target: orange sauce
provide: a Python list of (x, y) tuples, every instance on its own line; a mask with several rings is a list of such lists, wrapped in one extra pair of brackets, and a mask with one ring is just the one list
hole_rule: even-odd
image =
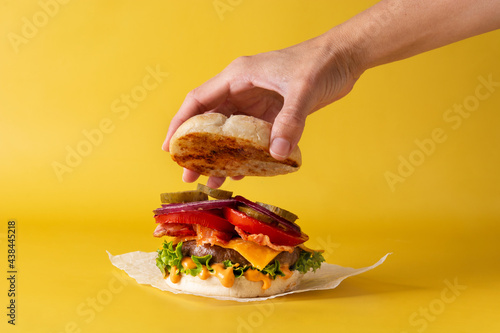
[(184, 257), (181, 262), (182, 267), (185, 269), (193, 269), (197, 267), (197, 266), (194, 262), (190, 257)]
[(268, 289), (271, 285), (271, 279), (268, 275), (264, 275), (264, 274), (257, 270), (252, 269), (248, 269), (244, 274), (244, 276), (247, 280), (255, 282), (261, 281), (263, 282), (262, 289), (263, 290), (264, 290)]
[(177, 275), (178, 271), (178, 268), (175, 266), (173, 266), (171, 270), (170, 279), (172, 283), (178, 283), (180, 281), (181, 277), (181, 274)]
[(209, 271), (208, 271), (207, 267), (203, 265), (202, 267), (202, 271), (198, 274), (198, 276), (201, 280), (205, 280), (209, 278), (211, 276)]
[(235, 278), (232, 267), (225, 268), (223, 264), (218, 263), (211, 266), (214, 270), (215, 271), (215, 275), (219, 280), (224, 287), (229, 288), (233, 286)]
[(289, 266), (288, 265), (284, 265), (280, 267), (282, 272), (286, 275), (284, 276), (280, 276), (280, 278), (285, 280), (289, 278), (293, 275), (293, 272), (289, 270)]
[[(233, 286), (235, 279), (232, 267), (225, 268), (223, 264), (219, 263), (211, 266), (214, 270), (213, 274), (209, 272), (206, 266), (202, 265), (202, 270), (197, 276), (204, 281), (213, 275), (218, 278), (221, 283), (224, 287), (229, 288)], [(254, 269), (248, 269), (243, 276), (248, 280), (254, 282), (263, 281), (262, 290), (266, 290), (271, 286), (272, 280), (268, 275)], [(172, 283), (178, 283), (181, 279), (181, 275), (177, 274), (179, 270), (176, 266), (173, 266), (170, 273), (164, 278), (170, 278)], [(182, 267), (185, 269), (192, 269), (196, 268), (196, 265), (190, 257), (184, 257), (181, 262)], [(283, 265), (281, 269), (285, 275), (281, 279), (287, 279), (291, 277), (293, 273), (289, 269), (288, 265)]]

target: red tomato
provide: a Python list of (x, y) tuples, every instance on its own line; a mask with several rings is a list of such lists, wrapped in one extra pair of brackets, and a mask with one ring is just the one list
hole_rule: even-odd
[(154, 217), (157, 223), (169, 223), (192, 224), (198, 224), (202, 226), (225, 232), (234, 233), (234, 226), (225, 219), (212, 213), (205, 211), (191, 211), (189, 212), (173, 213), (158, 215)]
[(242, 212), (228, 207), (224, 207), (223, 210), (224, 215), (229, 222), (245, 231), (246, 232), (252, 234), (262, 234), (267, 235), (272, 243), (278, 245), (295, 246), (308, 240), (308, 236), (302, 231), (298, 236), (296, 232), (281, 224), (274, 226), (258, 220), (247, 215)]

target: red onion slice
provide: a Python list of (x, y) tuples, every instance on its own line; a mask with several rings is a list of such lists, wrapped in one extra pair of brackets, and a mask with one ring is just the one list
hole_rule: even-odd
[(183, 203), (164, 204), (161, 208), (154, 210), (155, 215), (159, 215), (163, 214), (184, 212), (200, 210), (204, 210), (219, 209), (225, 207), (232, 207), (236, 206), (237, 202), (235, 199), (224, 199), (220, 200), (208, 200)]

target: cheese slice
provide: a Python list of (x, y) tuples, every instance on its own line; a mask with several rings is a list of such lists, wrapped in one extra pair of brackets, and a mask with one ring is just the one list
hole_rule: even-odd
[(277, 251), (270, 248), (266, 246), (262, 246), (252, 242), (244, 240), (240, 238), (236, 238), (231, 240), (226, 244), (218, 243), (216, 245), (226, 248), (232, 249), (238, 252), (255, 267), (261, 270), (278, 255), (282, 251)]
[[(242, 255), (245, 259), (251, 263), (251, 265), (261, 270), (275, 258), (282, 251), (278, 251), (265, 246), (260, 245), (253, 242), (249, 241), (239, 238), (233, 238), (226, 244), (216, 242), (212, 245), (216, 245), (225, 248), (233, 249)], [(196, 240), (196, 236), (188, 236), (184, 237), (176, 237), (171, 239), (176, 244), (181, 241), (185, 242), (191, 240)], [(298, 245), (306, 251), (313, 252), (313, 250), (306, 248), (308, 247)]]

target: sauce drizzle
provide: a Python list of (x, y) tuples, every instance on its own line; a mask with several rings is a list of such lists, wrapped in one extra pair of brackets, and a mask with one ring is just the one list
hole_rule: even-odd
[[(225, 268), (224, 264), (218, 263), (210, 266), (215, 270), (212, 274), (204, 264), (202, 267), (202, 271), (197, 275), (200, 279), (205, 280), (212, 276), (216, 276), (224, 287), (229, 288), (233, 286), (235, 279), (232, 267)], [(254, 282), (263, 281), (262, 290), (266, 290), (271, 286), (272, 280), (268, 274), (264, 274), (258, 270), (249, 268), (243, 275), (248, 280)], [(179, 283), (181, 279), (181, 274), (178, 275), (179, 270), (176, 266), (172, 266), (171, 272), (164, 278), (170, 278), (172, 283)], [(182, 267), (185, 269), (193, 269), (197, 267), (193, 260), (189, 257), (184, 257), (181, 262)], [(285, 275), (280, 277), (285, 280), (291, 277), (293, 274), (288, 265), (284, 265), (280, 268)]]
[(248, 269), (244, 274), (244, 276), (247, 280), (256, 282), (261, 281), (263, 282), (262, 289), (263, 290), (264, 290), (268, 289), (271, 285), (271, 279), (266, 273), (266, 275), (257, 270), (252, 269)]
[(215, 275), (219, 280), (223, 286), (229, 288), (233, 286), (235, 278), (233, 271), (233, 267), (229, 267), (227, 268), (222, 264), (218, 263), (211, 266), (214, 270), (215, 271)]
[(178, 283), (180, 281), (181, 277), (180, 273), (178, 276), (178, 268), (176, 266), (172, 266), (171, 272), (170, 275), (170, 281), (173, 283)]

